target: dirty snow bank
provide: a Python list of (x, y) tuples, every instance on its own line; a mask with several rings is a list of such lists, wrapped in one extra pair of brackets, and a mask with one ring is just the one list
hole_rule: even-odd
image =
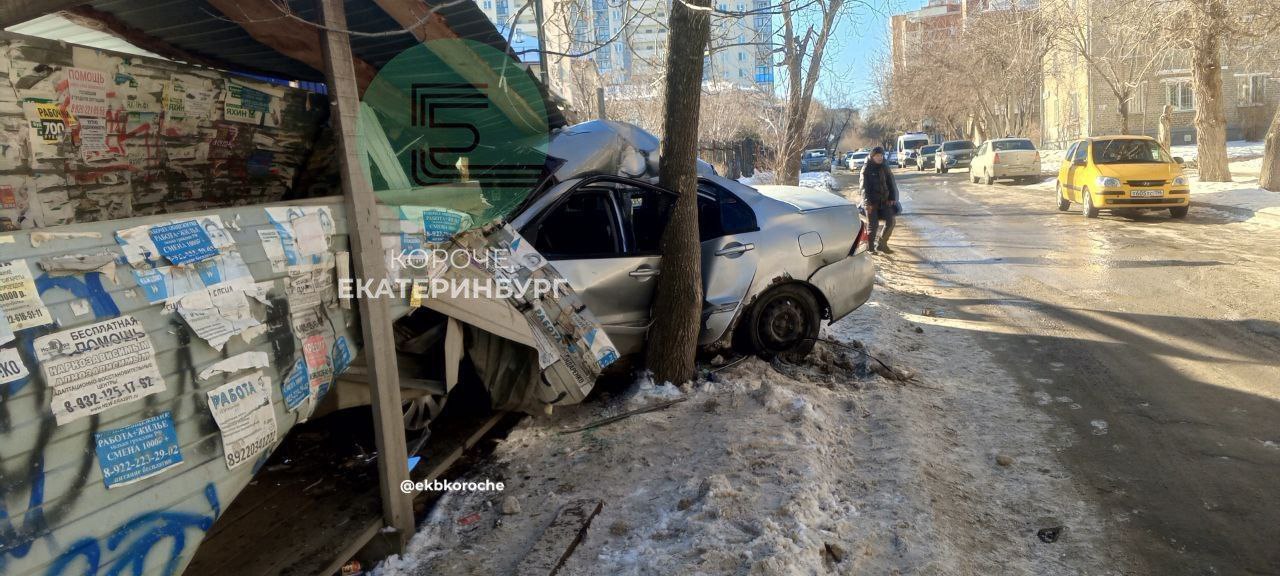
[[(945, 327), (946, 314), (919, 286), (919, 273), (883, 260), (876, 294), (866, 306), (823, 332), (826, 341), (800, 364), (745, 359), (680, 390), (641, 378), (628, 391), (523, 421), (468, 478), (505, 481), (505, 494), (456, 494), (440, 502), (404, 556), (388, 560), (374, 573), (386, 576), (511, 573), (567, 500), (599, 498), (604, 505), (561, 574), (1052, 574), (1109, 573), (1101, 522), (1054, 457), (1052, 446), (1071, 443), (1070, 431), (1057, 430), (1027, 392), (978, 345), (973, 332)], [(558, 433), (678, 394), (687, 401), (579, 433)], [(1066, 525), (1068, 532), (1054, 544), (1038, 541), (1037, 530)], [(517, 501), (519, 513), (502, 514), (503, 500)], [(906, 383), (879, 375), (911, 374)]]
[[(832, 172), (806, 172), (799, 175), (799, 186), (834, 192), (841, 189)], [(770, 171), (757, 171), (753, 176), (738, 178), (739, 182), (750, 186), (763, 185), (777, 184), (775, 173)]]

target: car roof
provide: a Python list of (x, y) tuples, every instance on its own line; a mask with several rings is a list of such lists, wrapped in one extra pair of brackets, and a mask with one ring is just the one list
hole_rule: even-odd
[(989, 142), (1004, 141), (1030, 141), (1030, 138), (1016, 137), (1007, 137), (1003, 138), (996, 138), (988, 140)]
[(1127, 139), (1134, 140), (1155, 141), (1155, 138), (1143, 135), (1113, 135), (1111, 136), (1098, 136), (1086, 138), (1089, 141), (1120, 140)]
[(963, 140), (949, 140), (942, 142), (942, 144), (959, 143), (968, 143), (972, 144), (972, 140), (965, 140), (961, 139)]

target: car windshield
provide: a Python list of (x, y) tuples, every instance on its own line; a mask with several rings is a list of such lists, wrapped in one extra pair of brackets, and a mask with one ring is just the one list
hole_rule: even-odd
[(912, 139), (910, 140), (904, 140), (902, 146), (903, 149), (908, 149), (915, 150), (920, 148), (928, 144), (928, 139)]
[(928, 145), (930, 146), (925, 146), (920, 149), (920, 152), (926, 154), (935, 153), (938, 148), (938, 145)]
[(858, 152), (860, 153), (856, 153), (852, 154), (852, 158), (857, 159), (866, 158), (869, 154), (865, 152)]
[(974, 144), (969, 141), (955, 141), (953, 142), (947, 142), (942, 144), (942, 151), (968, 150), (974, 148)]
[(1099, 164), (1168, 163), (1172, 161), (1158, 143), (1152, 140), (1130, 139), (1096, 140), (1093, 145), (1094, 163)]
[(992, 148), (996, 151), (1029, 150), (1035, 150), (1035, 147), (1031, 141), (1023, 139), (1024, 140), (1002, 140), (992, 141)]
[(816, 158), (825, 157), (825, 151), (810, 151), (806, 153), (809, 158)]

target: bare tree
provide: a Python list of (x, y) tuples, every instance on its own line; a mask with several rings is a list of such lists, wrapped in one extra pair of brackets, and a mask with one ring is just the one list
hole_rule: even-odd
[(825, 50), (845, 7), (845, 0), (817, 0), (805, 3), (800, 0), (781, 0), (780, 9), (783, 23), (781, 43), (782, 47), (781, 65), (786, 71), (787, 89), (782, 146), (777, 151), (782, 160), (778, 178), (780, 183), (799, 184), (800, 158), (807, 140), (807, 128), (815, 88), (822, 70)]
[(698, 129), (704, 56), (710, 33), (710, 0), (676, 0), (672, 5), (666, 73), (666, 116), (659, 181), (662, 186), (678, 193), (662, 238), (663, 263), (656, 290), (653, 312), (654, 319), (646, 348), (646, 364), (658, 382), (682, 383), (693, 379), (695, 372), (695, 354), (701, 323), (702, 287), (697, 205), (697, 167)]
[(1040, 3), (1040, 10), (1050, 14), (1053, 27), (1046, 32), (1053, 35), (1056, 46), (1072, 56), (1082, 58), (1115, 98), (1121, 133), (1131, 133), (1131, 106), (1135, 99), (1142, 99), (1142, 85), (1166, 55), (1170, 40), (1154, 20), (1161, 12), (1158, 5), (1164, 0), (1132, 0), (1121, 2), (1091, 2), (1088, 10), (1082, 10), (1072, 0), (1055, 0)]

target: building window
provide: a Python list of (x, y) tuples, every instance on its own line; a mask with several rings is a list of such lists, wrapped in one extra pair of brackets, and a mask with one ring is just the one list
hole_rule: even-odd
[(1192, 88), (1192, 84), (1190, 80), (1176, 80), (1165, 83), (1165, 102), (1173, 107), (1174, 111), (1187, 111), (1194, 110), (1194, 97)]
[(1266, 104), (1266, 84), (1269, 78), (1267, 74), (1251, 74), (1238, 77), (1239, 83), (1238, 105), (1242, 107), (1255, 106), (1260, 106)]

